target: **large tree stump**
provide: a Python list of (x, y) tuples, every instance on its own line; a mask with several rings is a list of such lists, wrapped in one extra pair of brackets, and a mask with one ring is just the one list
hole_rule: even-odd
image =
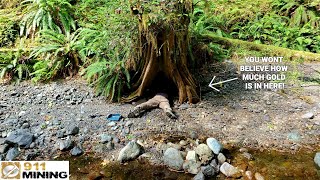
[(157, 75), (161, 72), (176, 85), (179, 92), (179, 102), (181, 103), (188, 100), (190, 104), (199, 101), (199, 98), (196, 91), (196, 84), (194, 79), (188, 68), (189, 57), (188, 53), (190, 44), (190, 40), (188, 30), (190, 19), (188, 15), (192, 13), (193, 9), (191, 0), (182, 1), (178, 1), (164, 2), (158, 5), (154, 5), (153, 8), (147, 9), (141, 8), (140, 4), (132, 8), (132, 13), (139, 18), (139, 32), (138, 45), (139, 49), (137, 66), (138, 65), (139, 76), (133, 86), (135, 90), (126, 100), (130, 101), (142, 95), (146, 89), (151, 83)]

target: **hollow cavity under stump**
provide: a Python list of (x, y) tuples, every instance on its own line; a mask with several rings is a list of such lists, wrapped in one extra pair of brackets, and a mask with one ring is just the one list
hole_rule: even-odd
[(138, 56), (138, 61), (135, 65), (137, 68), (138, 74), (135, 78), (134, 76), (135, 82), (132, 87), (135, 91), (124, 100), (131, 101), (143, 95), (147, 87), (149, 87), (152, 82), (159, 73), (163, 74), (177, 86), (179, 97), (179, 102), (182, 103), (188, 100), (189, 103), (195, 103), (199, 101), (199, 97), (196, 90), (197, 86), (193, 77), (189, 70), (188, 63), (189, 62), (190, 40), (188, 28), (190, 21), (188, 14), (191, 14), (193, 10), (192, 1), (187, 0), (182, 2), (178, 1), (170, 2), (166, 2), (157, 6), (152, 6), (146, 13), (144, 8), (140, 4), (133, 8), (132, 9), (133, 14), (139, 18), (139, 32), (138, 45), (139, 49)]

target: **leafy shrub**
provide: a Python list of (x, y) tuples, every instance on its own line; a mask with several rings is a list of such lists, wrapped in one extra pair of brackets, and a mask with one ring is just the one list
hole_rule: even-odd
[(279, 15), (282, 15), (290, 18), (289, 25), (292, 27), (302, 27), (306, 25), (307, 24), (309, 24), (311, 28), (318, 28), (320, 20), (319, 13), (320, 10), (318, 8), (320, 1), (318, 0), (305, 1), (287, 0), (276, 0), (272, 2), (272, 5), (275, 10), (279, 11)]
[(319, 51), (317, 46), (318, 42), (315, 35), (320, 33), (320, 31), (316, 29), (313, 29), (307, 25), (303, 27), (290, 27), (287, 25), (289, 18), (282, 16), (274, 14), (270, 14), (263, 16), (258, 16), (255, 20), (250, 22), (245, 26), (238, 26), (234, 27), (234, 32), (230, 33), (236, 37), (245, 40), (253, 41), (257, 43), (269, 44), (278, 46), (297, 50), (301, 50), (315, 52)]
[(193, 15), (192, 13), (191, 18), (190, 28), (192, 39), (191, 47), (192, 45), (192, 54), (196, 55), (197, 57), (201, 57), (196, 62), (192, 62), (195, 67), (198, 67), (202, 65), (207, 61), (214, 60), (220, 61), (228, 57), (229, 57), (229, 51), (224, 49), (224, 47), (218, 44), (212, 43), (202, 42), (201, 35), (206, 33), (210, 31), (216, 35), (222, 37), (231, 37), (225, 31), (225, 25), (221, 16), (211, 15), (214, 13), (216, 6), (212, 1), (199, 1), (194, 7)]
[[(129, 88), (130, 76), (128, 69), (129, 63), (132, 62), (134, 49), (133, 41), (137, 34), (137, 23), (130, 12), (129, 2), (120, 0), (104, 1), (91, 0), (87, 2), (83, 2), (76, 12), (77, 16), (86, 17), (81, 20), (80, 24), (86, 27), (81, 30), (79, 38), (84, 45), (85, 48), (78, 52), (80, 53), (84, 60), (84, 70), (81, 72), (91, 85), (95, 87), (97, 93), (104, 95), (110, 100), (120, 100), (120, 96), (124, 93), (124, 90)], [(88, 19), (87, 15), (93, 17)]]
[[(5, 47), (3, 46), (9, 47), (13, 46), (17, 37), (18, 37), (19, 29), (19, 10), (20, 10), (17, 6), (18, 3), (19, 5), (19, 0), (15, 0), (11, 1), (7, 0), (0, 0), (0, 47)], [(1, 7), (2, 5), (3, 9)]]
[(18, 50), (17, 52), (11, 52), (13, 51), (2, 53), (0, 53), (0, 78), (10, 80), (8, 81), (15, 80), (20, 81), (20, 80), (28, 78), (30, 73), (32, 70), (32, 62), (27, 57), (22, 50)]
[(84, 66), (86, 67), (83, 72), (83, 73), (90, 84), (95, 87), (97, 93), (104, 95), (110, 100), (117, 100), (119, 101), (124, 89), (124, 84), (129, 89), (130, 76), (126, 66), (129, 61), (131, 57), (131, 51), (132, 41), (129, 32), (125, 33), (122, 32), (122, 35), (116, 33), (112, 33), (107, 30), (103, 31), (94, 30), (90, 29), (83, 29), (80, 34), (80, 36), (85, 44), (86, 48), (82, 49), (81, 54), (87, 57)]
[(18, 7), (18, 5), (23, 1), (21, 0), (0, 0), (0, 9), (8, 9)]
[(26, 7), (24, 10), (24, 16), (21, 22), (20, 27), (20, 35), (25, 34), (26, 36), (35, 34), (37, 30), (48, 30), (48, 29), (62, 33), (70, 33), (71, 31), (76, 29), (76, 26), (72, 16), (70, 13), (72, 12), (72, 5), (66, 0), (26, 0), (21, 3)]
[(101, 60), (103, 61), (99, 61), (95, 62), (87, 67), (84, 72), (86, 78), (91, 85), (95, 87), (96, 91), (97, 94), (101, 94), (107, 97), (110, 101), (115, 100), (121, 101), (120, 100), (120, 99), (124, 89), (125, 84), (127, 88), (130, 88), (130, 76), (128, 71), (125, 66), (125, 62), (124, 61), (120, 61), (114, 60), (108, 61), (105, 59)]
[(222, 24), (224, 24), (221, 18), (221, 16), (212, 16), (212, 10), (215, 8), (213, 4), (209, 4), (205, 5), (210, 7), (210, 9), (209, 11), (205, 11), (206, 7), (196, 6), (193, 12), (191, 19), (190, 27), (191, 33), (195, 36), (201, 35), (207, 31), (210, 31), (215, 32), (216, 35), (221, 36), (228, 36), (224, 31), (225, 26)]
[(0, 47), (7, 46), (7, 47), (12, 46), (13, 46), (14, 42), (18, 35), (17, 24), (16, 22), (11, 19), (11, 18), (4, 15), (0, 15)]
[(50, 30), (44, 30), (40, 31), (39, 46), (35, 47), (30, 56), (35, 58), (42, 59), (34, 65), (35, 72), (31, 74), (35, 76), (33, 79), (35, 81), (43, 80), (47, 80), (59, 77), (73, 76), (77, 73), (79, 68), (81, 64), (81, 59), (79, 53), (84, 46), (79, 40), (79, 30), (71, 34), (61, 34), (57, 32)]
[(257, 14), (262, 14), (262, 15), (266, 14), (271, 11), (271, 6), (270, 2), (273, 2), (270, 0), (256, 0), (252, 1), (244, 0), (234, 0), (230, 1), (224, 0), (216, 0), (218, 1), (214, 1), (216, 6), (214, 10), (214, 14), (211, 15), (214, 16), (219, 16), (221, 17), (222, 25), (226, 27), (225, 30), (228, 32), (232, 31), (234, 25), (240, 26), (245, 24), (251, 21), (255, 18)]

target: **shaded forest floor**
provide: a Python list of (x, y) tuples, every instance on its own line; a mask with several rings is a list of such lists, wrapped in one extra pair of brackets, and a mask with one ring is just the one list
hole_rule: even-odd
[[(42, 85), (32, 85), (28, 82), (24, 82), (18, 85), (9, 85), (1, 86), (1, 132), (9, 132), (28, 122), (32, 132), (44, 132), (44, 143), (46, 147), (54, 144), (56, 131), (75, 124), (80, 127), (79, 135), (92, 144), (101, 133), (108, 133), (118, 137), (121, 143), (134, 138), (145, 138), (159, 134), (165, 134), (178, 137), (201, 139), (212, 136), (217, 138), (226, 144), (256, 148), (270, 148), (280, 150), (297, 150), (303, 147), (311, 148), (319, 148), (320, 134), (320, 86), (314, 85), (303, 87), (290, 87), (282, 91), (250, 91), (244, 90), (244, 86), (241, 80), (228, 83), (221, 89), (221, 93), (216, 92), (207, 86), (214, 75), (227, 79), (231, 77), (237, 77), (236, 71), (237, 66), (228, 62), (211, 65), (201, 71), (202, 102), (193, 105), (185, 104), (180, 105), (174, 104), (174, 110), (179, 117), (178, 120), (171, 120), (158, 108), (144, 114), (141, 118), (123, 119), (113, 125), (106, 120), (106, 116), (111, 113), (119, 113), (125, 116), (134, 108), (134, 104), (112, 104), (106, 103), (103, 97), (96, 97), (92, 89), (87, 87), (84, 81), (77, 79), (65, 81), (60, 81)], [(300, 71), (304, 71), (304, 79), (310, 79), (317, 76), (320, 64), (305, 64), (299, 66)], [(303, 119), (303, 115), (310, 112), (315, 116), (311, 119)], [(54, 123), (61, 123), (55, 128)], [(129, 126), (124, 125), (129, 121)], [(144, 102), (141, 100), (136, 103)]]
[[(65, 140), (70, 127), (79, 127), (79, 132), (71, 136), (73, 142), (83, 149), (86, 154), (95, 154), (111, 161), (116, 160), (119, 150), (130, 141), (134, 139), (142, 141), (148, 151), (159, 150), (164, 142), (178, 143), (181, 139), (194, 144), (204, 142), (207, 137), (214, 137), (218, 139), (227, 147), (243, 147), (261, 150), (274, 150), (288, 152), (296, 152), (301, 149), (315, 152), (320, 150), (320, 86), (306, 81), (319, 81), (320, 63), (305, 63), (297, 66), (295, 70), (303, 73), (298, 84), (288, 84), (288, 89), (275, 91), (249, 91), (244, 89), (244, 83), (240, 80), (227, 83), (220, 89), (221, 94), (207, 87), (213, 76), (217, 76), (217, 80), (241, 77), (237, 73), (238, 66), (230, 61), (220, 63), (209, 64), (200, 70), (201, 74), (197, 76), (200, 83), (202, 99), (200, 103), (191, 105), (187, 104), (177, 104), (177, 99), (173, 100), (173, 109), (179, 117), (177, 120), (170, 120), (159, 108), (146, 112), (141, 118), (125, 118), (118, 122), (111, 122), (106, 120), (107, 115), (113, 113), (120, 113), (125, 117), (135, 105), (144, 101), (144, 98), (132, 104), (106, 103), (103, 97), (95, 96), (93, 89), (89, 88), (84, 80), (76, 79), (71, 79), (39, 85), (33, 85), (29, 82), (23, 82), (18, 85), (0, 85), (0, 119), (1, 143), (10, 132), (20, 128), (28, 129), (35, 134), (36, 138), (31, 148), (22, 149), (18, 159), (25, 159), (32, 154), (38, 159), (54, 159), (63, 154), (59, 149), (59, 142)], [(112, 145), (101, 144), (101, 138), (103, 134), (112, 136), (113, 141)], [(152, 163), (161, 164), (161, 154), (157, 157), (151, 158)], [(303, 118), (306, 113), (313, 114), (312, 118)]]

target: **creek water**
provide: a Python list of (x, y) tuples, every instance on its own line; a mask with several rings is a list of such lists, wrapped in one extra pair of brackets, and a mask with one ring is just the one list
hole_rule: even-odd
[[(316, 180), (320, 179), (320, 170), (317, 170), (313, 160), (315, 152), (311, 152), (306, 150), (302, 150), (293, 154), (288, 152), (268, 151), (259, 151), (249, 150), (249, 153), (255, 158), (251, 160), (246, 159), (237, 149), (232, 149), (232, 150), (225, 152), (227, 157), (231, 159), (231, 164), (240, 168), (241, 169), (249, 170), (253, 173), (258, 172), (264, 176), (266, 180), (297, 180), (302, 179), (307, 180)], [(124, 180), (131, 179), (129, 180), (134, 180), (169, 179), (176, 180), (191, 179), (194, 175), (178, 172), (171, 171), (164, 166), (154, 166), (145, 161), (137, 161), (137, 160), (124, 164), (104, 162), (100, 159), (93, 158), (88, 156), (83, 157), (69, 158), (63, 158), (70, 161), (70, 167), (71, 179), (77, 180), (84, 179), (101, 179)], [(212, 179), (227, 179), (221, 173)]]

